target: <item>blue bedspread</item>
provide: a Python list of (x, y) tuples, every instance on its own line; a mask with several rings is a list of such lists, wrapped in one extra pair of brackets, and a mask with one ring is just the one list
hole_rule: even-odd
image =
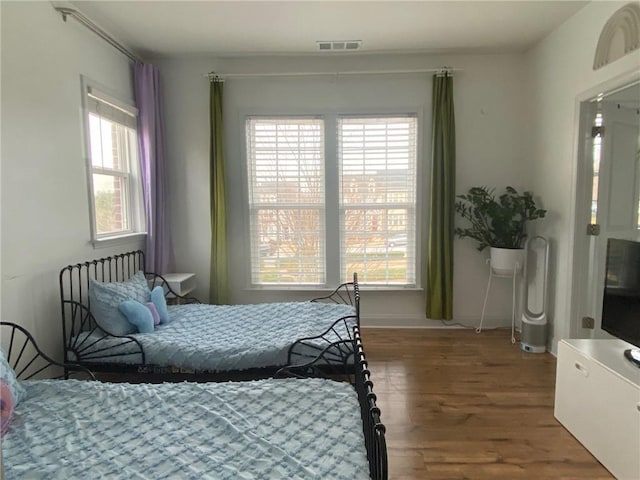
[[(181, 305), (168, 307), (172, 322), (160, 326), (152, 333), (131, 335), (143, 345), (147, 364), (191, 369), (217, 371), (239, 370), (261, 367), (284, 366), (287, 362), (287, 353), (290, 346), (298, 339), (317, 335), (325, 331), (339, 318), (352, 315), (347, 324), (351, 327), (356, 323), (355, 308), (349, 305), (308, 302), (282, 302), (257, 304), (222, 306), (203, 304)], [(110, 357), (113, 362), (140, 363), (140, 356)], [(344, 338), (349, 336), (344, 325), (340, 325), (340, 334)], [(329, 340), (338, 340), (338, 336), (332, 336)]]
[(3, 457), (6, 479), (198, 479), (314, 479), (349, 480), (370, 478), (356, 392), (349, 384), (319, 379), (273, 379), (252, 382), (152, 384), (114, 384), (68, 380), (24, 381), (28, 397), (18, 405), (8, 433), (3, 439)]

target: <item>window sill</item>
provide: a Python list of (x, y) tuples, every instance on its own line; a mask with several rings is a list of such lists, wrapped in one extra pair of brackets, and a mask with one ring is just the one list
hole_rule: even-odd
[[(336, 287), (326, 286), (275, 286), (252, 286), (245, 288), (245, 291), (250, 292), (310, 292), (329, 293), (334, 291)], [(424, 288), (415, 286), (364, 286), (360, 285), (358, 290), (366, 292), (372, 291), (376, 292), (385, 293), (414, 292), (420, 292), (424, 291)]]
[(94, 249), (101, 248), (105, 248), (124, 244), (133, 242), (139, 240), (144, 239), (148, 233), (145, 232), (137, 232), (133, 233), (95, 239), (92, 241)]

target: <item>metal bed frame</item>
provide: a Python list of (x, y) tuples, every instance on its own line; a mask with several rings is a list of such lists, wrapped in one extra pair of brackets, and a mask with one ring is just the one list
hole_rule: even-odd
[[(139, 271), (144, 271), (145, 260), (143, 251), (138, 250), (67, 266), (61, 269), (59, 276), (64, 362), (83, 365), (95, 372), (127, 374), (156, 375), (158, 379), (210, 381), (241, 379), (259, 378), (273, 375), (280, 367), (272, 366), (257, 367), (239, 372), (231, 371), (220, 372), (200, 371), (187, 371), (169, 366), (154, 365), (147, 363), (143, 346), (137, 339), (130, 335), (116, 336), (105, 332), (99, 328), (91, 311), (89, 292), (90, 279), (107, 282), (123, 282)], [(340, 340), (352, 340), (349, 327), (344, 329), (348, 333), (346, 337), (339, 333), (338, 327), (347, 325), (347, 321), (354, 320), (359, 327), (360, 296), (356, 273), (353, 281), (342, 284), (329, 294), (310, 300), (316, 302), (353, 305), (357, 314), (338, 319), (331, 327), (317, 336), (300, 339), (290, 346), (288, 353), (288, 363), (303, 363), (314, 358), (322, 348), (317, 343), (324, 345)], [(160, 274), (146, 272), (151, 288), (163, 285), (168, 302), (191, 303), (200, 303), (195, 297), (178, 295)], [(126, 363), (112, 361), (119, 357), (126, 357), (133, 361)], [(97, 345), (104, 340), (110, 340), (107, 346)]]
[(388, 463), (386, 441), (385, 437), (386, 429), (380, 419), (381, 415), (380, 408), (376, 405), (377, 398), (373, 390), (373, 383), (363, 347), (359, 326), (354, 326), (353, 331), (353, 338), (349, 340), (341, 340), (326, 346), (313, 360), (302, 364), (291, 364), (282, 368), (276, 373), (275, 378), (295, 378), (324, 377), (334, 379), (340, 377), (351, 382), (357, 393), (360, 406), (364, 437), (371, 478), (375, 480), (388, 480)]
[[(289, 365), (280, 369), (275, 378), (292, 378), (327, 377), (325, 363), (332, 365), (332, 373), (343, 373), (353, 385), (358, 397), (362, 422), (363, 432), (371, 480), (388, 480), (388, 462), (385, 436), (386, 430), (380, 419), (382, 413), (376, 403), (377, 398), (373, 390), (373, 384), (364, 351), (358, 326), (353, 326), (353, 337), (349, 340), (342, 340), (326, 346), (314, 359), (304, 364)], [(20, 380), (32, 379), (51, 367), (66, 370), (72, 370), (80, 374), (81, 379), (95, 380), (94, 374), (88, 369), (80, 365), (56, 362), (42, 352), (30, 333), (21, 326), (10, 322), (0, 322), (1, 337), (9, 342), (7, 359)], [(316, 368), (321, 361), (320, 369)], [(335, 380), (335, 376), (329, 377)]]

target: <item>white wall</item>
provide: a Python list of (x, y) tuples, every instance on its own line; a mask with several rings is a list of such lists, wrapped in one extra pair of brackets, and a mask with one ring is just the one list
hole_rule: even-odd
[(128, 59), (70, 18), (65, 24), (49, 2), (1, 2), (1, 92), (2, 96), (1, 155), (2, 168), (1, 209), (2, 298), (1, 319), (24, 325), (51, 355), (59, 355), (62, 350), (58, 272), (65, 265), (142, 247), (139, 241), (112, 248), (96, 249), (91, 245), (86, 167), (82, 147), (82, 126), (80, 74), (84, 75), (108, 87), (126, 100), (133, 97), (131, 66)]
[[(461, 194), (473, 185), (526, 187), (525, 167), (526, 151), (522, 149), (524, 127), (523, 64), (521, 55), (474, 55), (440, 56), (397, 55), (391, 56), (284, 57), (223, 59), (199, 58), (158, 61), (164, 83), (168, 156), (171, 164), (169, 181), (177, 268), (197, 273), (198, 285), (197, 296), (208, 297), (210, 228), (209, 211), (209, 85), (205, 74), (210, 71), (256, 73), (292, 71), (326, 71), (435, 68), (450, 65), (463, 70), (454, 75), (454, 95), (457, 135), (457, 189)], [(296, 113), (339, 108), (343, 111), (381, 108), (384, 112), (393, 107), (415, 107), (424, 113), (422, 154), (425, 169), (429, 164), (431, 117), (431, 75), (423, 75), (230, 79), (225, 82), (224, 111), (228, 192), (232, 302), (250, 302), (309, 298), (310, 292), (265, 292), (246, 289), (246, 256), (243, 221), (245, 201), (243, 143), (243, 115), (250, 113)], [(455, 319), (473, 324), (479, 319), (488, 272), (485, 262), (486, 254), (477, 252), (470, 240), (455, 240)], [(405, 325), (441, 325), (425, 320), (423, 292), (365, 292), (363, 296), (363, 321), (367, 324)], [(487, 315), (489, 323), (507, 325), (510, 320), (511, 296), (510, 281), (496, 281)]]
[(538, 232), (552, 239), (552, 257), (550, 307), (549, 311), (553, 324), (549, 343), (555, 352), (557, 341), (570, 336), (570, 304), (572, 279), (574, 235), (582, 235), (583, 231), (574, 232), (574, 220), (576, 212), (575, 192), (577, 165), (577, 98), (583, 93), (611, 80), (640, 68), (640, 52), (636, 51), (594, 72), (592, 66), (596, 47), (601, 30), (612, 14), (627, 2), (591, 2), (527, 53), (525, 60), (528, 82), (526, 89), (528, 100), (529, 124), (527, 128), (530, 148), (527, 159), (533, 190), (543, 198), (545, 207), (549, 209), (549, 215), (539, 225)]

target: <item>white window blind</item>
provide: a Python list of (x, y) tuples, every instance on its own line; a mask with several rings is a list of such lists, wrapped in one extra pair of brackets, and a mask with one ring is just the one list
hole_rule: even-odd
[(137, 129), (137, 109), (133, 107), (125, 105), (108, 95), (89, 87), (87, 94), (87, 107), (90, 112), (117, 123), (133, 129)]
[(325, 283), (325, 196), (324, 123), (322, 119), (309, 117), (297, 118), (276, 118), (250, 117), (247, 121), (247, 142), (251, 261), (251, 280), (253, 284), (271, 285), (305, 284), (316, 285)]
[(341, 278), (350, 278), (357, 271), (361, 283), (385, 285), (416, 285), (416, 235), (417, 117), (412, 115), (383, 117), (362, 117), (340, 116), (338, 120), (338, 157), (340, 190)]

